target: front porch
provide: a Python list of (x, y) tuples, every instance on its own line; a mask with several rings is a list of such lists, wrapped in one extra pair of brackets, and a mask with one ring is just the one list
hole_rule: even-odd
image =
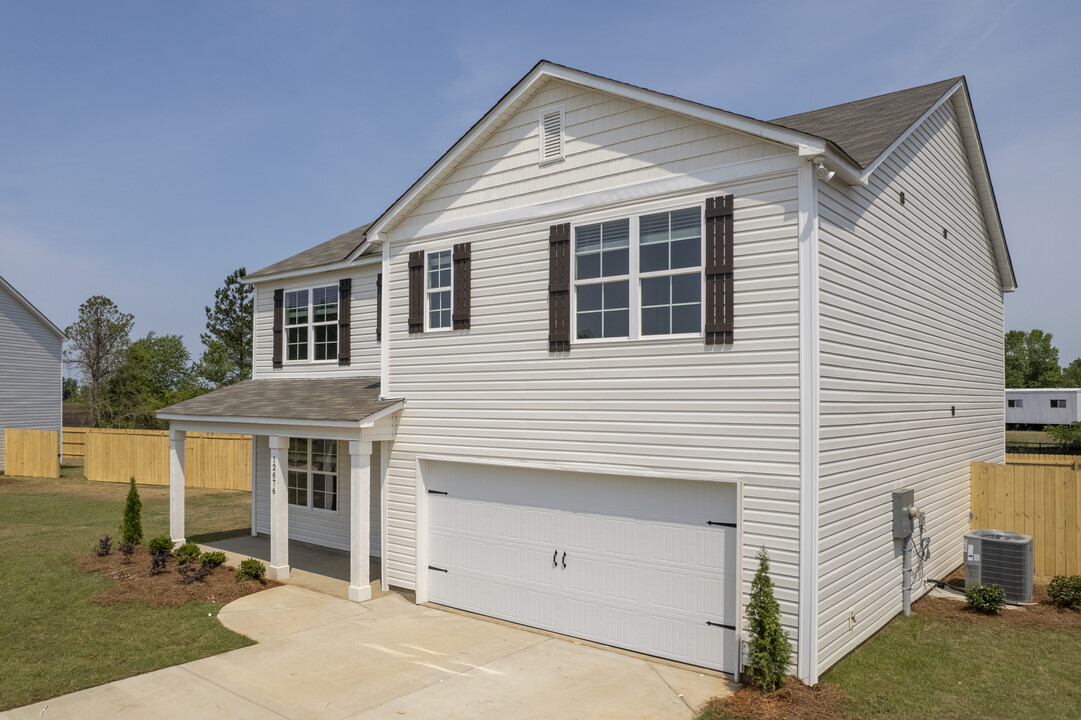
[[(185, 542), (185, 493), (184, 442), (187, 432), (251, 434), (252, 438), (252, 535), (248, 545), (236, 544), (236, 552), (267, 561), (267, 577), (280, 581), (289, 579), (300, 562), (333, 574), (305, 572), (300, 582), (316, 583), (337, 594), (327, 583), (346, 582), (345, 596), (359, 603), (387, 590), (384, 560), (373, 569), (372, 556), (384, 554), (385, 462), (386, 444), (393, 440), (404, 401), (379, 397), (379, 383), (371, 378), (245, 381), (166, 408), (157, 414), (170, 422), (170, 536), (176, 544)], [(309, 545), (338, 549), (341, 561)]]
[[(350, 581), (350, 558), (347, 552), (313, 545), (302, 541), (290, 540), (288, 549), (291, 568), (288, 584), (312, 590), (336, 597), (347, 598)], [(271, 542), (268, 535), (245, 535), (237, 537), (200, 543), (205, 549), (226, 552), (228, 564), (236, 566), (245, 558), (255, 558), (269, 565), (271, 561)], [(372, 600), (390, 593), (382, 587), (381, 557), (370, 555), (368, 567)]]

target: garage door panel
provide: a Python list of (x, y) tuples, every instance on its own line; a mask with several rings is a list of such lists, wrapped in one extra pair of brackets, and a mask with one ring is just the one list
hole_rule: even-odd
[(727, 671), (735, 672), (737, 645), (734, 631), (708, 626), (706, 621), (736, 626), (738, 612), (737, 529), (709, 523), (735, 523), (738, 515), (733, 485), (603, 476), (434, 462), (426, 473), (429, 487), (448, 494), (429, 494), (429, 558), (437, 570), (429, 572), (429, 597), (436, 602), (582, 638)]

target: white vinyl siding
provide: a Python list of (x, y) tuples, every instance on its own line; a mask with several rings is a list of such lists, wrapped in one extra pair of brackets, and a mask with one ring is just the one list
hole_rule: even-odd
[[(347, 443), (339, 442), (337, 511), (313, 510), (309, 507), (289, 506), (289, 539), (342, 550), (349, 550), (350, 524), (349, 504), (352, 490), (349, 478), (349, 460)], [(254, 436), (256, 475), (252, 501), (256, 510), (256, 533), (270, 535), (270, 454), (268, 436)], [(368, 491), (370, 495), (370, 555), (379, 556), (381, 552), (381, 523), (380, 500), (381, 494), (380, 443), (373, 443)], [(279, 456), (284, 470), (287, 454), (283, 451)]]
[[(413, 588), (415, 567), (415, 467), (418, 454), (547, 464), (561, 463), (661, 471), (675, 476), (684, 471), (745, 480), (742, 538), (745, 592), (753, 572), (753, 556), (762, 544), (769, 548), (785, 626), (795, 639), (798, 554), (798, 316), (796, 173), (787, 170), (689, 194), (492, 230), (474, 229), (461, 236), (392, 244), (390, 269), (391, 395), (408, 397), (388, 463), (387, 574), (392, 585)], [(729, 347), (706, 347), (701, 337), (654, 336), (629, 343), (587, 343), (574, 346), (566, 357), (548, 354), (548, 225), (563, 221), (578, 224), (702, 204), (707, 196), (735, 194), (735, 343)], [(407, 334), (408, 251), (436, 249), (466, 239), (472, 242), (472, 328), (467, 336)], [(644, 153), (657, 137), (644, 137), (640, 143)], [(736, 136), (716, 129), (716, 136), (734, 141)], [(611, 185), (625, 178), (605, 177)], [(716, 138), (702, 138), (703, 148)], [(595, 111), (609, 106), (597, 101)]]
[(5, 446), (4, 428), (19, 428), (60, 431), (62, 422), (61, 381), (61, 339), (18, 299), (0, 285), (0, 389), (0, 470), (4, 467)]
[[(326, 361), (316, 362), (285, 362), (283, 369), (272, 369), (274, 290), (278, 288), (290, 290), (300, 287), (315, 288), (333, 286), (336, 293), (339, 280), (346, 276), (341, 273), (323, 273), (299, 280), (261, 282), (256, 285), (255, 308), (255, 328), (253, 378), (375, 377), (379, 375), (379, 344), (376, 339), (377, 294), (376, 281), (378, 266), (353, 269), (348, 276), (352, 278), (350, 330), (351, 346), (351, 365), (342, 367), (336, 363), (336, 343), (333, 356)], [(286, 334), (283, 330), (283, 360), (285, 356)], [(313, 349), (309, 346), (309, 358)]]
[[(484, 144), (447, 171), (430, 193), (416, 201), (400, 222), (395, 237), (411, 237), (418, 228), (437, 222), (453, 221), (526, 205), (538, 205), (592, 192), (681, 175), (693, 176), (703, 170), (773, 157), (791, 157), (790, 148), (735, 131), (711, 125), (557, 80), (550, 80), (531, 96), (523, 98), (519, 110), (501, 125), (491, 128)], [(538, 167), (539, 111), (560, 104), (564, 105), (565, 160)]]
[[(901, 610), (901, 554), (892, 536), (891, 491), (912, 487), (916, 503), (925, 513), (932, 555), (923, 575), (938, 579), (962, 563), (961, 537), (969, 528), (969, 462), (1004, 462), (1003, 304), (995, 261), (952, 106), (948, 101), (922, 124), (872, 176), (869, 187), (846, 187), (836, 182), (820, 183), (821, 233), (821, 427), (819, 617), (819, 669), (828, 668)], [(856, 624), (850, 628), (849, 611), (855, 612)], [(898, 200), (901, 190), (907, 195), (904, 206)]]

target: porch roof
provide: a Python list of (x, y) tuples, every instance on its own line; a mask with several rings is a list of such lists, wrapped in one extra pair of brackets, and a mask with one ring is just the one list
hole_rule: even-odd
[(274, 420), (345, 422), (358, 422), (400, 403), (402, 399), (380, 399), (380, 378), (360, 378), (247, 380), (164, 408), (157, 412), (158, 417), (164, 419), (213, 419), (248, 418)]

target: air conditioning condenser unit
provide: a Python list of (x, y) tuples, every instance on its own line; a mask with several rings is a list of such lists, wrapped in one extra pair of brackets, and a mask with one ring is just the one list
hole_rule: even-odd
[(976, 585), (998, 584), (1004, 588), (1007, 602), (1015, 604), (1029, 602), (1033, 593), (1033, 538), (1027, 535), (991, 529), (979, 529), (965, 534), (964, 539), (965, 586), (966, 590)]

